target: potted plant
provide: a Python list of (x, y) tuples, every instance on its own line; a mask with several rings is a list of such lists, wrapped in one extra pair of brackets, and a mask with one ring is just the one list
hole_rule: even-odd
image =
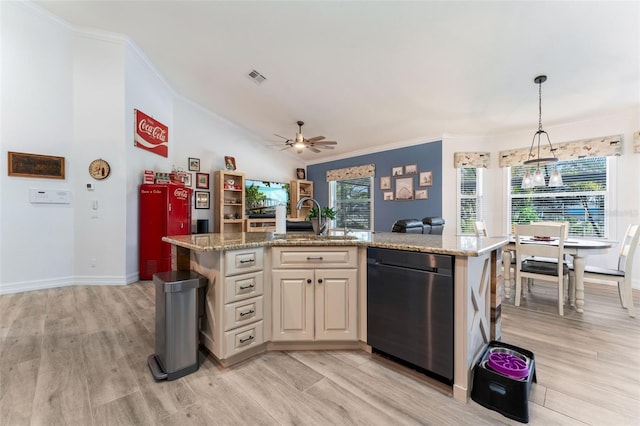
[(327, 220), (334, 220), (336, 217), (336, 213), (337, 213), (335, 209), (327, 206), (321, 209), (322, 224), (318, 225), (318, 210), (316, 206), (310, 209), (306, 217), (306, 220), (310, 220), (312, 224), (315, 233), (318, 234), (318, 229), (321, 229), (322, 225), (326, 224)]

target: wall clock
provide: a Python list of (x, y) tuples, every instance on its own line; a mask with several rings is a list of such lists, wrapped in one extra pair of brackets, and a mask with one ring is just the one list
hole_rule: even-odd
[(100, 180), (104, 179), (108, 177), (110, 173), (110, 167), (109, 163), (105, 160), (101, 159), (96, 159), (90, 163), (89, 168), (89, 172), (91, 176), (95, 179)]

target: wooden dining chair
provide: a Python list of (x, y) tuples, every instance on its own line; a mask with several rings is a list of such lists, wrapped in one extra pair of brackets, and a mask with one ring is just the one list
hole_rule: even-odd
[(630, 224), (627, 229), (624, 239), (621, 246), (618, 260), (617, 269), (611, 269), (585, 265), (584, 279), (594, 279), (608, 281), (614, 281), (617, 283), (620, 300), (622, 307), (626, 309), (630, 317), (635, 317), (635, 313), (632, 292), (632, 270), (634, 255), (640, 239), (640, 225), (636, 224)]
[[(550, 225), (565, 224), (565, 232), (564, 236), (566, 241), (569, 237), (569, 221), (537, 221), (535, 222), (530, 222), (530, 224), (539, 225)], [(570, 295), (575, 293), (574, 284), (575, 286), (574, 280), (572, 275), (570, 273), (569, 279), (568, 292)], [(563, 260), (570, 270), (573, 268), (572, 260), (570, 256), (563, 254)], [(556, 263), (558, 259), (552, 258), (543, 258), (539, 257), (535, 260), (542, 262)], [(532, 283), (530, 280), (530, 286)]]
[(474, 224), (475, 228), (475, 232), (476, 236), (481, 237), (487, 237), (488, 233), (486, 225), (484, 221), (476, 221)]
[[(505, 270), (504, 271), (504, 281), (505, 289), (509, 290), (509, 292), (505, 291), (505, 297), (510, 293), (511, 283), (512, 278), (515, 274), (515, 265), (516, 261), (514, 252), (511, 252), (511, 267)], [(476, 236), (481, 237), (488, 237), (488, 230), (486, 225), (484, 221), (477, 221), (474, 223)]]
[[(523, 280), (533, 279), (556, 282), (558, 289), (558, 315), (563, 315), (565, 281), (569, 279), (569, 268), (564, 262), (557, 259), (563, 259), (565, 238), (565, 226), (562, 222), (552, 224), (543, 224), (515, 225), (516, 257), (516, 267), (515, 282), (516, 288), (515, 305), (520, 307), (520, 300), (522, 292)], [(557, 245), (544, 240), (557, 241)], [(545, 260), (548, 259), (556, 259), (555, 263)], [(539, 262), (538, 257), (546, 258)]]

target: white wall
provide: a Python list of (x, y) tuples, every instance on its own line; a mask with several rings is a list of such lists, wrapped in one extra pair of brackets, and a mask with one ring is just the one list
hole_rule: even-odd
[[(2, 123), (0, 133), (2, 164), (0, 171), (0, 204), (2, 222), (1, 229), (0, 283), (5, 286), (27, 289), (47, 285), (66, 285), (74, 281), (74, 204), (37, 205), (29, 203), (29, 188), (72, 190), (74, 161), (73, 155), (73, 121), (72, 117), (73, 89), (73, 38), (68, 26), (40, 14), (39, 10), (19, 2), (1, 2), (1, 48), (2, 79), (0, 89), (0, 99)], [(7, 177), (7, 151), (14, 151), (66, 157), (66, 178), (62, 180)]]
[[(121, 107), (125, 124), (123, 129), (122, 160), (121, 175), (124, 180), (124, 186), (120, 188), (120, 209), (125, 216), (126, 224), (124, 228), (124, 248), (122, 252), (121, 265), (126, 265), (126, 282), (136, 281), (139, 269), (138, 254), (138, 196), (144, 170), (170, 171), (176, 157), (180, 151), (180, 140), (176, 137), (174, 113), (174, 92), (152, 66), (133, 45), (128, 44), (125, 53), (125, 93), (124, 108)], [(168, 127), (168, 139), (169, 143), (168, 158), (134, 146), (135, 122), (134, 109), (137, 109), (157, 120)]]
[[(1, 156), (6, 159), (6, 151), (14, 151), (65, 156), (67, 168), (66, 180), (7, 177), (5, 159), (0, 165), (0, 294), (19, 291), (76, 284), (126, 284), (138, 279), (138, 189), (144, 169), (170, 172), (172, 165), (187, 169), (187, 157), (201, 158), (201, 171), (208, 172), (222, 168), (224, 154), (236, 157), (238, 168), (250, 178), (286, 181), (295, 178), (295, 168), (305, 166), (295, 156), (266, 148), (259, 139), (242, 128), (179, 97), (133, 44), (123, 37), (107, 34), (77, 31), (33, 4), (20, 2), (0, 2), (2, 24), (1, 113)], [(138, 109), (169, 126), (169, 157), (165, 158), (133, 146), (134, 109)], [(28, 194), (31, 187), (72, 190), (73, 202), (68, 205), (36, 205), (29, 203)], [(111, 175), (102, 182), (89, 178), (88, 165), (95, 158), (104, 158), (112, 165)], [(211, 210), (194, 210), (194, 218), (213, 219)], [(93, 200), (98, 202), (98, 211), (92, 210)], [(95, 189), (87, 191), (86, 184), (91, 183)]]
[[(610, 158), (611, 168), (609, 200), (610, 222), (608, 227), (609, 239), (619, 243), (623, 238), (628, 224), (640, 222), (640, 154), (633, 154), (633, 132), (640, 129), (640, 109), (633, 108), (577, 122), (544, 127), (550, 136), (552, 143), (560, 143), (602, 136), (622, 134), (623, 138), (623, 156)], [(443, 139), (443, 180), (456, 184), (456, 172), (453, 166), (453, 153), (460, 151), (489, 151), (491, 155), (490, 168), (486, 170), (485, 189), (485, 220), (491, 233), (506, 235), (509, 230), (507, 205), (507, 173), (498, 167), (498, 152), (505, 149), (526, 148), (530, 145), (531, 138), (536, 129), (535, 125), (530, 129), (524, 129), (496, 135), (480, 136), (467, 136), (445, 135)], [(593, 256), (587, 259), (588, 264), (606, 267), (616, 267), (619, 250), (619, 244), (606, 255)], [(457, 218), (455, 186), (453, 191), (443, 191), (443, 214), (448, 220)], [(640, 271), (640, 250), (635, 255), (634, 267), (635, 271)], [(633, 275), (633, 286), (640, 289), (640, 272)], [(455, 232), (456, 227), (452, 226), (448, 231)]]
[[(75, 281), (85, 283), (125, 283), (124, 255), (124, 204), (123, 187), (125, 178), (124, 131), (125, 123), (122, 108), (125, 96), (124, 83), (124, 44), (122, 39), (95, 36), (78, 32), (74, 35), (73, 112), (74, 134), (73, 152), (69, 154), (73, 160), (72, 174), (73, 178), (75, 221), (74, 234)], [(90, 162), (98, 158), (106, 159), (111, 166), (111, 174), (105, 180), (97, 181), (89, 176), (88, 169)], [(95, 188), (91, 191), (86, 189), (89, 182)], [(93, 201), (97, 201), (97, 210), (93, 209)]]

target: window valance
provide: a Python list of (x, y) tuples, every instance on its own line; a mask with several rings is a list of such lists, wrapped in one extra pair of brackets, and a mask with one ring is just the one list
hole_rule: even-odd
[[(613, 135), (603, 137), (553, 144), (554, 155), (560, 160), (568, 160), (589, 157), (618, 156), (622, 154), (622, 139), (621, 135)], [(530, 147), (510, 150), (499, 151), (499, 167), (509, 167), (523, 164), (528, 159)], [(542, 158), (547, 157), (552, 157), (548, 144), (544, 146), (541, 144), (540, 149)], [(534, 146), (533, 154), (537, 154), (537, 146)]]
[(490, 159), (490, 152), (455, 152), (454, 155), (454, 168), (488, 168)]
[(326, 181), (328, 182), (349, 179), (354, 178), (367, 177), (371, 177), (375, 176), (375, 164), (369, 164), (367, 165), (357, 166), (340, 169), (328, 170), (326, 173)]
[(638, 131), (634, 133), (633, 137), (634, 149), (634, 153), (640, 153), (640, 131)]

